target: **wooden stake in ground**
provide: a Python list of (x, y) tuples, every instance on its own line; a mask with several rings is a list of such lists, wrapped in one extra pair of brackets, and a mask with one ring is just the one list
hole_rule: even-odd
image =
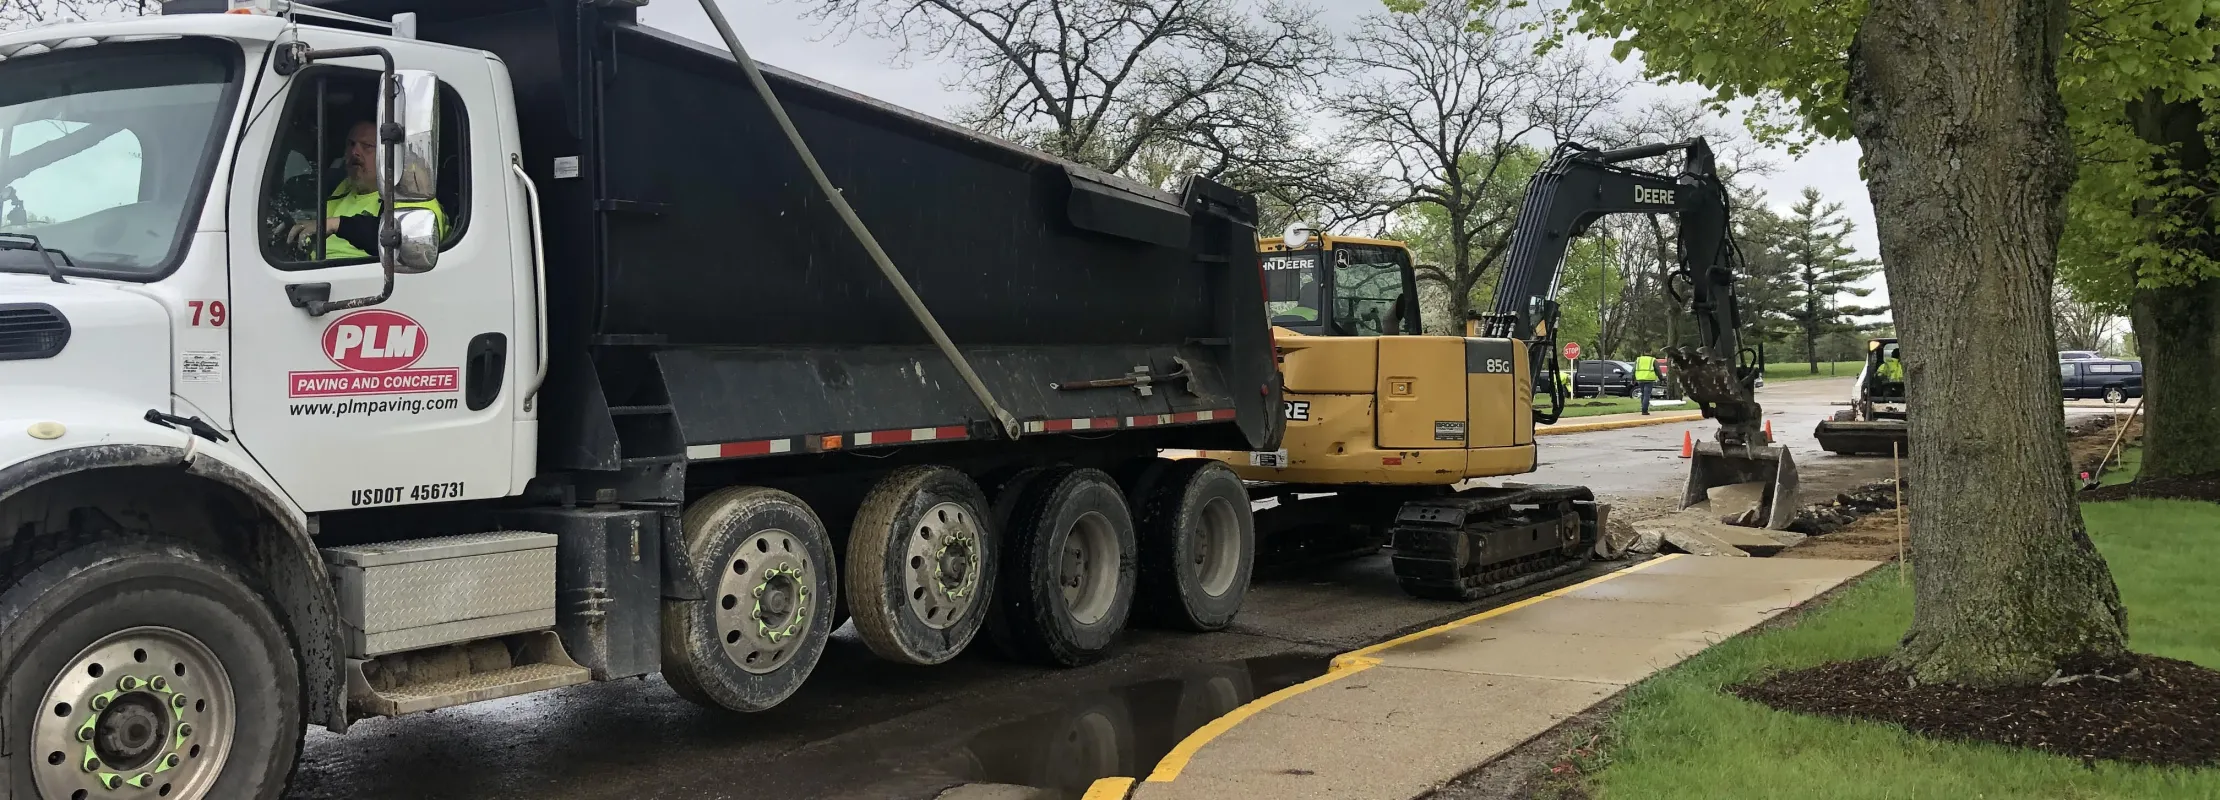
[(1892, 441), (1892, 469), (1894, 473), (1893, 489), (1895, 496), (1895, 512), (1898, 536), (1897, 541), (1899, 553), (1898, 572), (1900, 584), (1908, 582), (1906, 544), (1906, 525), (1902, 486), (1902, 474), (1900, 456), (1900, 443)]

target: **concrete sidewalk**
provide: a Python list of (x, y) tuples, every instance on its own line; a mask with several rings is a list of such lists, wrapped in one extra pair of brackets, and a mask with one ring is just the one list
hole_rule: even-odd
[(1253, 701), (1184, 739), (1144, 780), (1104, 779), (1087, 792), (1088, 800), (1129, 797), (1135, 800), (1225, 800), (1229, 798), (1396, 800), (1417, 797), (1515, 748), (1638, 681), (1880, 565), (1869, 561), (1734, 559), (1664, 556), (1609, 575), (1337, 657), (1327, 675)]

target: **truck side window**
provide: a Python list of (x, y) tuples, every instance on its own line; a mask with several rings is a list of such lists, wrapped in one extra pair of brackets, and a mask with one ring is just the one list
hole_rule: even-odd
[(2059, 366), (2062, 379), (2071, 379), (2076, 377), (2076, 364), (2069, 362), (2061, 362)]
[[(296, 270), (375, 262), (381, 200), (377, 193), (377, 154), (376, 132), (379, 74), (370, 70), (318, 66), (296, 75), (265, 176), (259, 218), (259, 237), (266, 258), (279, 269)], [(435, 201), (405, 205), (432, 209), (441, 221), (442, 250), (453, 246), (466, 231), (469, 208), (466, 111), (453, 89), (442, 82), (439, 125), (439, 182)]]

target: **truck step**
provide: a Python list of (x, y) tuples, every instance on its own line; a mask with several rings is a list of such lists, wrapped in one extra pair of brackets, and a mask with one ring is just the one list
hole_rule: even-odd
[(586, 683), (591, 680), (590, 671), (570, 658), (553, 632), (539, 632), (394, 655), (369, 661), (349, 659), (349, 704), (356, 713), (373, 716), (398, 716)]

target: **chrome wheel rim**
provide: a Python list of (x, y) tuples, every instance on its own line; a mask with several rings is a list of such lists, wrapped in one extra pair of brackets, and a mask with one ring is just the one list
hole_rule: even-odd
[(726, 654), (738, 667), (752, 674), (767, 674), (783, 667), (802, 650), (800, 645), (810, 631), (814, 605), (822, 600), (812, 588), (816, 585), (816, 568), (798, 536), (781, 529), (768, 529), (751, 534), (732, 555), (721, 574), (714, 616)]
[(1066, 533), (1059, 580), (1066, 606), (1074, 620), (1081, 625), (1091, 625), (1100, 622), (1109, 615), (1118, 591), (1118, 575), (1122, 554), (1110, 522), (1098, 512), (1088, 512), (1080, 517)]
[(1213, 597), (1224, 596), (1231, 590), (1239, 572), (1240, 540), (1239, 517), (1232, 504), (1223, 498), (1213, 498), (1200, 510), (1198, 528), (1189, 561), (1189, 568), (1202, 592)]
[(232, 748), (237, 724), (235, 695), (227, 672), (212, 650), (191, 635), (165, 627), (139, 627), (111, 634), (78, 653), (51, 683), (31, 732), (34, 783), (44, 797), (77, 799), (93, 797), (160, 798), (164, 800), (196, 800), (209, 796)]
[(944, 502), (929, 508), (914, 529), (907, 534), (901, 571), (904, 577), (903, 590), (910, 611), (918, 621), (933, 629), (946, 629), (964, 617), (977, 601), (981, 571), (981, 546), (977, 521), (970, 510), (958, 503)]

